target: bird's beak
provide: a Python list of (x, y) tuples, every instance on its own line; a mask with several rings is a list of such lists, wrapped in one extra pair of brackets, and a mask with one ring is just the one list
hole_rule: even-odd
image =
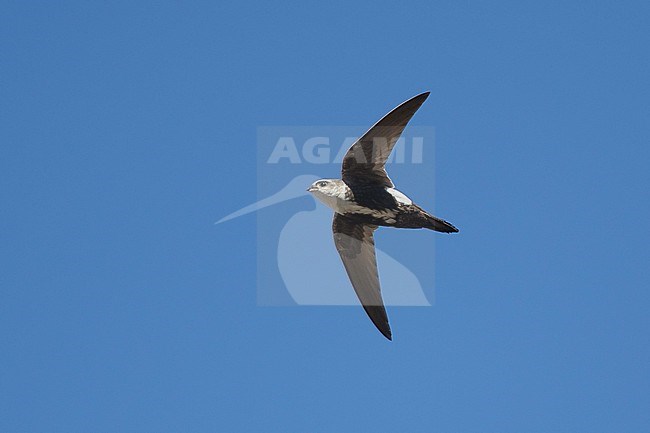
[(307, 190), (307, 192), (312, 192), (316, 190), (317, 189), (312, 186), (310, 186)]

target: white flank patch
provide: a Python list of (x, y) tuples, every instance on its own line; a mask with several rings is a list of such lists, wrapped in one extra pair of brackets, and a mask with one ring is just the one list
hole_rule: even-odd
[(406, 195), (399, 191), (393, 188), (387, 188), (386, 191), (393, 196), (396, 200), (398, 202), (405, 205), (412, 205), (412, 201)]

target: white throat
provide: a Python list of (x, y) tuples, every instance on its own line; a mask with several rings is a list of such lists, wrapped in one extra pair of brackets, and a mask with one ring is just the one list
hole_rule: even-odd
[(346, 194), (349, 190), (348, 186), (341, 182), (341, 184), (331, 187), (326, 193), (322, 191), (314, 191), (313, 194), (318, 200), (336, 212), (341, 214), (346, 213), (346, 209), (349, 209), (350, 201), (346, 199)]

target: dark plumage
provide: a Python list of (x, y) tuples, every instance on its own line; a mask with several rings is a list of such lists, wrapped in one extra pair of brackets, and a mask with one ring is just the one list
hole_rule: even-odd
[(369, 317), (382, 334), (390, 340), (392, 336), (381, 294), (374, 244), (374, 231), (380, 226), (403, 228), (423, 228), (446, 233), (459, 232), (452, 224), (430, 214), (415, 204), (402, 193), (396, 190), (385, 170), (385, 164), (395, 144), (409, 121), (428, 96), (428, 92), (416, 96), (400, 105), (385, 116), (351, 146), (342, 161), (342, 180), (324, 179), (314, 182), (308, 190), (335, 211), (332, 228), (335, 244), (357, 295)]

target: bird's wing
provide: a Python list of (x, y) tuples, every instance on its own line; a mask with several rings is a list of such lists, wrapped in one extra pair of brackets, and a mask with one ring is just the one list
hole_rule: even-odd
[(430, 92), (426, 92), (416, 96), (401, 104), (386, 115), (373, 126), (357, 141), (351, 146), (344, 157), (342, 165), (342, 178), (348, 185), (359, 184), (367, 185), (369, 184), (390, 187), (394, 186), (387, 174), (384, 167), (388, 157), (407, 124), (415, 113), (427, 98)]
[(378, 275), (373, 234), (378, 226), (358, 223), (346, 216), (335, 213), (333, 224), (333, 233), (335, 244), (356, 293), (368, 316), (383, 335), (390, 340), (392, 339), (388, 318), (383, 303)]

